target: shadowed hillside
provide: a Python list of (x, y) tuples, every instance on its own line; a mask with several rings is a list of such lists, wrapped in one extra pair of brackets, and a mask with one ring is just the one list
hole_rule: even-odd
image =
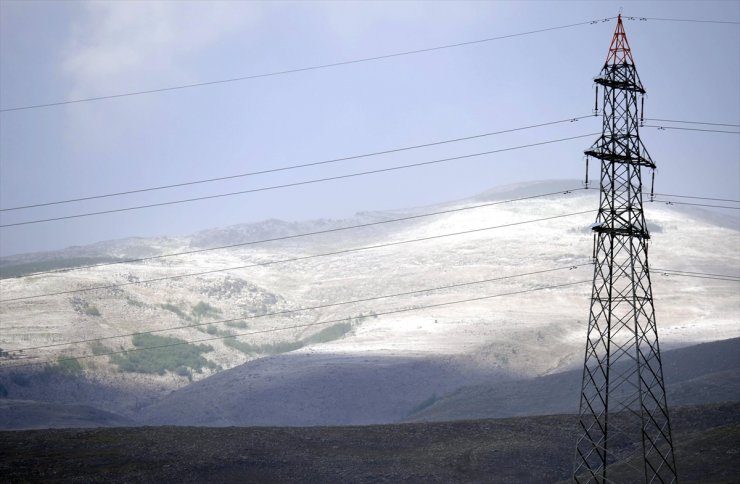
[[(581, 378), (581, 369), (527, 380), (519, 380), (490, 385), (481, 385), (465, 387), (443, 396), (408, 416), (406, 421), (442, 421), (477, 418), (498, 418), (510, 416), (541, 415), (561, 413), (575, 413), (578, 407)], [(740, 337), (728, 340), (704, 344), (664, 352), (663, 357), (668, 403), (673, 406), (725, 401), (740, 401)]]
[[(536, 415), (571, 414), (577, 411), (581, 374), (577, 370), (530, 379), (515, 379), (500, 371), (470, 368), (464, 360), (446, 360), (423, 358), (392, 358), (369, 355), (363, 357), (326, 353), (291, 353), (257, 360), (223, 372), (169, 394), (164, 392), (141, 394), (120, 392), (75, 374), (41, 373), (26, 382), (4, 381), (16, 395), (36, 384), (45, 385), (56, 403), (27, 402), (33, 398), (19, 396), (0, 407), (0, 428), (72, 427), (129, 425), (122, 417), (117, 419), (107, 412), (118, 413), (138, 424), (158, 425), (249, 426), (367, 425), (409, 421), (439, 421)], [(740, 401), (740, 338), (664, 351), (663, 358), (670, 406)], [(70, 410), (84, 407), (72, 405), (76, 398), (96, 402), (71, 419)], [(124, 414), (106, 405), (109, 401), (128, 402), (130, 410)], [(462, 381), (478, 380), (481, 384), (459, 388)], [(90, 412), (92, 406), (106, 411)]]
[(136, 425), (133, 420), (108, 412), (84, 405), (69, 405), (21, 400), (0, 399), (0, 415), (2, 419), (2, 428), (10, 430), (20, 429), (49, 428), (67, 428), (121, 426), (127, 426)]
[[(402, 420), (411, 412), (409, 420), (420, 421), (426, 420), (441, 421), (465, 419), (577, 413), (581, 370), (530, 379), (513, 381), (502, 372), (474, 370), (460, 366), (442, 365), (434, 361), (379, 358), (350, 358), (340, 355), (283, 355), (279, 361), (256, 361), (234, 368), (175, 392), (143, 410), (144, 421), (150, 424), (201, 425), (334, 425), (388, 423)], [(670, 406), (740, 400), (740, 338), (664, 352), (665, 371)], [(489, 384), (464, 387), (436, 401), (446, 390), (474, 378)], [(211, 395), (220, 395), (217, 402)]]

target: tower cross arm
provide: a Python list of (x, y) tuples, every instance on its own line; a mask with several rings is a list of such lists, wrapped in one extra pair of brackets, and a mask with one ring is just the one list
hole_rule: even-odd
[(651, 159), (643, 157), (639, 155), (635, 156), (615, 154), (607, 151), (595, 150), (588, 150), (583, 153), (588, 156), (607, 161), (618, 163), (628, 163), (633, 165), (637, 165), (653, 169), (657, 167), (656, 166)]
[(626, 80), (619, 80), (602, 77), (594, 79), (594, 82), (609, 88), (618, 89), (636, 92), (642, 94), (647, 93), (637, 77), (637, 83)]

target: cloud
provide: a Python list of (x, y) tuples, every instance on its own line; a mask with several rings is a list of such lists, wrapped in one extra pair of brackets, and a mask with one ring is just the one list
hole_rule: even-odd
[(448, 8), (450, 4), (418, 1), (407, 1), (405, 2), (315, 2), (310, 5), (312, 9), (321, 13), (328, 29), (335, 36), (343, 40), (349, 40), (366, 35), (376, 35), (389, 27), (405, 31), (409, 25), (414, 25), (421, 32), (424, 25), (435, 25), (437, 29), (449, 30), (440, 34), (458, 33), (472, 22), (481, 21), (481, 9), (490, 9), (488, 5), (477, 2), (455, 2), (455, 8)]
[(259, 9), (248, 3), (218, 2), (148, 2), (95, 2), (83, 4), (83, 13), (73, 25), (62, 65), (63, 72), (70, 84), (70, 97), (82, 97), (111, 94), (124, 91), (159, 87), (161, 82), (173, 83), (188, 82), (196, 74), (189, 67), (209, 48), (225, 40), (230, 35), (259, 18)]

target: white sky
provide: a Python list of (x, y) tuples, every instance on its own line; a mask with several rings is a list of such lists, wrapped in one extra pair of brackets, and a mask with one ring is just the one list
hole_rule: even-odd
[[(612, 21), (420, 54), (260, 79), (102, 101), (0, 113), (0, 204), (2, 208), (242, 173), (448, 139), (590, 114), (593, 106), (593, 82), (605, 59), (616, 21)], [(2, 109), (272, 72), (505, 35), (614, 16), (623, 4), (625, 16), (740, 20), (740, 2), (308, 2), (67, 2), (1, 1), (0, 6), (0, 105)], [(347, 217), (358, 211), (418, 206), (470, 196), (500, 184), (547, 179), (582, 179), (584, 170), (583, 152), (595, 137), (427, 167), (294, 188), (117, 214), (0, 229), (0, 256), (59, 248), (124, 237), (181, 235), (206, 228), (273, 218), (292, 220)], [(646, 117), (740, 124), (740, 25), (627, 20), (625, 26), (642, 82), (647, 90)], [(0, 213), (1, 224), (241, 190), (490, 150), (600, 131), (598, 119), (593, 119), (444, 146), (326, 166), (85, 203)], [(643, 142), (659, 167), (655, 191), (740, 199), (740, 136), (643, 128)]]

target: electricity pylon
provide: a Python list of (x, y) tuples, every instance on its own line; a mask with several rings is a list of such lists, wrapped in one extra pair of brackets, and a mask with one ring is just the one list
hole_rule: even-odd
[(603, 119), (602, 135), (585, 155), (600, 160), (600, 206), (594, 230), (594, 276), (580, 402), (580, 437), (577, 441), (573, 477), (576, 482), (675, 482), (677, 477), (648, 265), (648, 247), (649, 235), (643, 212), (641, 169), (648, 168), (654, 171), (655, 166), (639, 137), (638, 96), (642, 101), (645, 91), (639, 79), (620, 15), (605, 64), (595, 84), (602, 87)]

